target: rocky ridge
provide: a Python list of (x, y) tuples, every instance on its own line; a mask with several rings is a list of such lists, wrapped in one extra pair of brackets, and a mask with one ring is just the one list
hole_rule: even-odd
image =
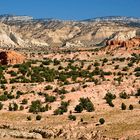
[(126, 32), (134, 30), (138, 35), (139, 29), (135, 24), (135, 23), (139, 23), (138, 19), (136, 20), (127, 20), (129, 23), (122, 22), (122, 21), (126, 21), (125, 17), (121, 22), (117, 17), (112, 20), (103, 20), (81, 21), (65, 21), (50, 19), (33, 19), (32, 17), (24, 16), (10, 16), (6, 15), (8, 16), (0, 16), (0, 37), (1, 35), (0, 42), (0, 46), (3, 48), (10, 48), (12, 47), (16, 49), (17, 48), (28, 48), (34, 50), (33, 48), (44, 48), (49, 50), (50, 48), (53, 49), (61, 47), (66, 48), (64, 47), (68, 48), (75, 47), (73, 48), (86, 47), (92, 47), (97, 46), (95, 45), (101, 46), (105, 45), (105, 41), (109, 39), (116, 34), (122, 34), (126, 35)]

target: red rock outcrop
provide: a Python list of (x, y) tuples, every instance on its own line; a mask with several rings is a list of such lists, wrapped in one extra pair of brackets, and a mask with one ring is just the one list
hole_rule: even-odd
[(25, 60), (25, 56), (17, 52), (13, 51), (4, 51), (0, 52), (0, 63), (3, 65), (9, 65), (10, 63), (10, 65), (23, 63)]
[(106, 46), (104, 50), (106, 52), (110, 52), (112, 53), (119, 52), (123, 51), (121, 52), (133, 52), (131, 53), (135, 52), (140, 53), (140, 38), (133, 38), (125, 41), (117, 40), (111, 40), (107, 41)]

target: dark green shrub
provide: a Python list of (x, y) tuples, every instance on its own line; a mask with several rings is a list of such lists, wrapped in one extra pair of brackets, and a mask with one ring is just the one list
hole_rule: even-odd
[(37, 115), (36, 118), (36, 120), (39, 120), (37, 121), (41, 120), (42, 116), (41, 115)]
[(7, 98), (10, 99), (14, 99), (16, 97), (10, 93), (11, 94), (7, 94)]
[(15, 103), (10, 103), (9, 106), (9, 111), (17, 111), (18, 109), (18, 105)]
[(59, 108), (55, 110), (54, 111), (54, 115), (61, 115), (65, 112), (60, 108)]
[(86, 111), (91, 112), (95, 110), (94, 107), (93, 103), (91, 102), (89, 98), (80, 98), (79, 103), (80, 101), (79, 105), (83, 107), (83, 109), (88, 110)]
[(101, 64), (96, 61), (94, 64), (94, 66), (101, 66), (99, 65)]
[(27, 120), (30, 121), (32, 120), (31, 116), (27, 116)]
[(116, 95), (109, 92), (107, 93), (106, 94), (104, 98), (105, 99), (109, 98), (113, 100), (114, 99), (116, 98)]
[(19, 67), (19, 72), (23, 74), (24, 76), (28, 71), (29, 67), (27, 63), (22, 63), (24, 64), (20, 64)]
[(70, 115), (68, 116), (69, 120), (75, 121), (76, 120), (76, 116), (72, 115)]
[(77, 113), (81, 113), (83, 111), (83, 107), (80, 103), (79, 105), (76, 105), (75, 110)]
[(103, 59), (103, 63), (105, 63), (109, 61), (107, 60), (109, 59), (105, 58)]
[(82, 117), (80, 120), (80, 122), (83, 122), (84, 121)]
[(127, 67), (125, 67), (121, 70), (124, 71), (128, 71), (130, 69)]
[(29, 112), (36, 113), (41, 112), (42, 104), (40, 100), (35, 100), (37, 101), (32, 101), (31, 105), (29, 109)]
[(27, 104), (28, 102), (28, 100), (27, 99), (23, 99), (22, 102), (22, 104)]
[(48, 59), (44, 61), (41, 63), (44, 65), (50, 65), (50, 64), (52, 61)]
[(64, 88), (61, 89), (56, 92), (61, 95), (61, 94), (65, 94), (69, 92)]
[(65, 69), (64, 68), (63, 66), (59, 66), (58, 69), (59, 70)]
[(52, 90), (54, 88), (50, 85), (47, 85), (45, 88), (45, 90)]
[(14, 71), (9, 71), (8, 73), (12, 76), (17, 76), (17, 73)]
[(88, 85), (84, 84), (86, 85), (81, 86), (84, 88), (88, 87)]
[(136, 72), (135, 75), (136, 77), (140, 77), (140, 72)]
[(61, 100), (62, 100), (66, 97), (63, 95), (60, 96)]
[(134, 72), (138, 72), (139, 71), (140, 73), (140, 67), (136, 67), (138, 68), (135, 68)]
[(133, 105), (130, 104), (129, 106), (129, 110), (133, 110), (134, 106), (133, 108)]
[(133, 62), (131, 62), (127, 64), (129, 65), (127, 66), (132, 67), (133, 66)]
[(20, 110), (24, 110), (24, 107), (22, 106), (20, 106)]
[(94, 107), (94, 106), (92, 102), (88, 102), (86, 106), (86, 110), (89, 112), (91, 112), (95, 110)]
[(54, 96), (49, 96), (47, 93), (45, 96), (45, 101), (48, 102), (52, 102), (56, 101), (56, 97)]
[(140, 96), (140, 89), (138, 89), (136, 94), (134, 95), (136, 96)]
[(69, 104), (69, 102), (63, 102), (62, 100), (61, 105), (61, 106), (57, 108), (59, 109), (54, 110), (54, 115), (61, 115), (66, 112), (67, 112), (67, 108)]
[(115, 94), (111, 94), (109, 91), (108, 94), (107, 92), (104, 98), (105, 100), (106, 98), (106, 102), (112, 107), (114, 107), (114, 103), (113, 105), (112, 100), (113, 100), (117, 97), (116, 96)]
[(119, 67), (119, 65), (117, 65), (113, 68), (116, 69), (120, 68)]
[(60, 61), (55, 58), (53, 62), (54, 62), (54, 65), (59, 65), (60, 63)]
[(126, 92), (121, 92), (119, 95), (119, 97), (123, 99), (127, 99), (130, 98), (129, 94), (128, 96)]
[(104, 118), (100, 118), (99, 121), (101, 125), (105, 123), (105, 122)]
[(4, 95), (0, 95), (0, 101), (7, 101), (8, 99), (7, 95), (3, 94)]
[(71, 92), (75, 92), (76, 91), (74, 87), (71, 89)]
[(67, 75), (63, 74), (60, 74), (58, 79), (63, 82), (65, 82), (67, 79)]
[(124, 110), (126, 110), (126, 106), (123, 102), (121, 105), (121, 109)]
[(0, 101), (0, 110), (2, 110), (3, 109), (3, 105)]
[(6, 90), (6, 86), (3, 84), (2, 83), (1, 88), (4, 90)]

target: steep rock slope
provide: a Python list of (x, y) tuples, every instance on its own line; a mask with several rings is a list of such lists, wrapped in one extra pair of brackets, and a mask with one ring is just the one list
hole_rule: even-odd
[(18, 36), (16, 32), (13, 32), (11, 28), (9, 28), (11, 27), (4, 24), (0, 23), (0, 46), (11, 47), (20, 47), (18, 46), (23, 47), (24, 47), (26, 43)]

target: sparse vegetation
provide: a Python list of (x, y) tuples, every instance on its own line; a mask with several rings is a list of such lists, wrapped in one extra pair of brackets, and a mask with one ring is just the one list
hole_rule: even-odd
[(79, 102), (81, 102), (75, 107), (75, 111), (78, 113), (81, 113), (84, 109), (88, 111), (89, 112), (91, 112), (95, 110), (94, 107), (93, 103), (91, 102), (89, 98), (80, 98)]

